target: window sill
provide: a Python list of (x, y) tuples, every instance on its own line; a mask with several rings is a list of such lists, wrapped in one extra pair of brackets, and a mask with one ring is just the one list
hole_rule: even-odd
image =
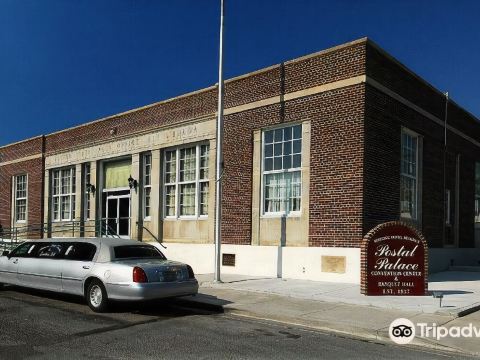
[(286, 218), (299, 218), (302, 216), (301, 212), (294, 212), (287, 214), (279, 213), (263, 214), (259, 217), (262, 219), (276, 219), (285, 217)]
[(181, 220), (179, 221), (185, 220), (190, 221), (195, 220), (205, 221), (203, 220), (208, 220), (208, 216), (198, 216), (200, 217), (194, 216), (183, 216), (181, 217), (166, 217), (162, 219), (165, 221), (174, 221)]

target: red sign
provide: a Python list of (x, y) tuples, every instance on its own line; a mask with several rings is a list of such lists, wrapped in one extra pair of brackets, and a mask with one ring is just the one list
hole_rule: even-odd
[(422, 234), (415, 229), (401, 222), (388, 222), (377, 226), (366, 235), (362, 243), (362, 293), (366, 295), (381, 296), (420, 296), (427, 295), (428, 289), (428, 246)]

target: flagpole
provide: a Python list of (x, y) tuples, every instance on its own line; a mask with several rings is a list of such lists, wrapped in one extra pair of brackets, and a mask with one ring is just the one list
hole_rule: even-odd
[(223, 170), (223, 153), (222, 149), (223, 143), (223, 121), (224, 99), (223, 61), (223, 39), (224, 17), (224, 0), (220, 0), (221, 5), (220, 20), (220, 31), (219, 54), (218, 94), (217, 128), (216, 141), (216, 175), (215, 220), (215, 263), (214, 282), (221, 282), (221, 264), (220, 260), (221, 256), (221, 212), (222, 186), (221, 186)]

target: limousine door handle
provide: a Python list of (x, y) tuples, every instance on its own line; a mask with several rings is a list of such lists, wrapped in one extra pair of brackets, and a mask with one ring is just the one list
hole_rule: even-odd
[(90, 269), (90, 266), (88, 266), (84, 265), (83, 268), (84, 269)]
[(18, 259), (14, 259), (16, 260), (13, 260), (13, 264), (17, 264), (18, 263)]

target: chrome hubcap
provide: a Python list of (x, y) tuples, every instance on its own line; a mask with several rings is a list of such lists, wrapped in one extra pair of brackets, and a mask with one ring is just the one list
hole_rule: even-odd
[(102, 301), (102, 292), (101, 288), (97, 285), (94, 285), (90, 290), (90, 300), (91, 304), (95, 307), (99, 307), (101, 305)]

